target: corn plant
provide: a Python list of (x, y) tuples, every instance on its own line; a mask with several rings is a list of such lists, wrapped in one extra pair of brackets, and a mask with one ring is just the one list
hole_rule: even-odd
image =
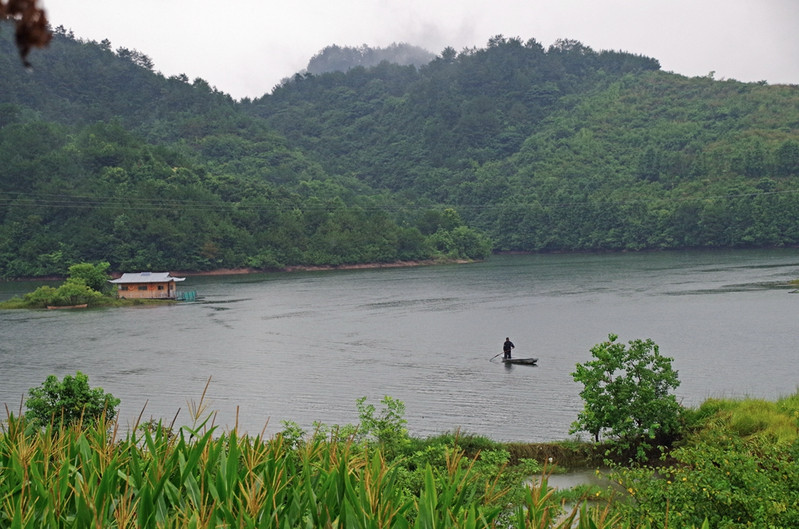
[[(45, 431), (27, 428), (24, 420), (11, 416), (0, 438), (0, 527), (110, 527), (114, 528), (209, 527), (273, 528), (296, 527), (330, 527), (381, 528), (425, 526), (425, 521), (436, 520), (454, 527), (467, 522), (488, 528), (498, 509), (486, 507), (472, 473), (453, 459), (448, 468), (438, 474), (428, 468), (424, 495), (416, 503), (407, 498), (396, 482), (396, 467), (386, 462), (380, 449), (353, 450), (350, 443), (329, 443), (318, 439), (291, 451), (278, 436), (270, 440), (238, 434), (235, 430), (221, 434), (213, 427), (202, 429), (182, 428), (175, 436), (159, 425), (117, 440), (104, 423), (83, 428), (63, 426)], [(430, 526), (443, 527), (437, 522)]]
[(528, 489), (520, 505), (509, 504), (508, 487), (476, 468), (478, 459), (466, 459), (461, 450), (448, 451), (443, 465), (425, 465), (421, 492), (410, 496), (398, 482), (400, 466), (387, 460), (379, 446), (365, 449), (351, 441), (330, 441), (318, 437), (294, 447), (280, 435), (270, 439), (220, 431), (206, 420), (174, 432), (158, 424), (119, 437), (115, 425), (105, 422), (38, 429), (11, 414), (0, 432), (0, 528), (221, 528), (270, 529), (343, 527), (358, 529), (487, 529), (495, 527), (565, 529), (634, 529), (607, 511), (581, 504), (565, 515), (552, 497), (546, 482)]

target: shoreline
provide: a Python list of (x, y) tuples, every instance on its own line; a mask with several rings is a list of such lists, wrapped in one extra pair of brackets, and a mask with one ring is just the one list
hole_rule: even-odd
[(366, 263), (335, 265), (292, 265), (276, 269), (238, 268), (222, 268), (205, 271), (176, 271), (173, 275), (186, 276), (211, 276), (234, 275), (243, 275), (259, 273), (282, 273), (351, 270), (414, 267), (444, 264), (468, 264), (476, 261), (463, 259), (449, 260), (431, 260), (398, 261), (383, 263)]
[[(249, 267), (233, 268), (220, 268), (202, 271), (169, 271), (174, 276), (206, 276), (243, 275), (261, 273), (304, 272), (367, 269), (394, 268), (438, 265), (445, 264), (465, 264), (483, 261), (484, 260), (454, 259), (428, 259), (426, 260), (398, 261), (382, 263), (366, 263), (335, 265), (292, 265), (280, 268), (269, 268), (261, 269)], [(491, 255), (524, 255), (547, 254), (594, 254), (635, 253), (654, 253), (674, 251), (705, 251), (748, 250), (799, 248), (799, 244), (779, 247), (733, 248), (678, 248), (634, 250), (612, 250), (604, 251), (596, 250), (574, 251), (551, 251), (541, 252), (516, 250), (494, 251)], [(1, 279), (0, 282), (64, 281), (67, 276), (49, 275), (47, 276), (30, 276)], [(109, 273), (109, 277), (114, 278), (121, 277), (122, 272)]]
[[(477, 261), (465, 259), (429, 259), (427, 260), (397, 261), (382, 263), (366, 263), (335, 265), (292, 265), (280, 268), (266, 269), (261, 269), (249, 267), (235, 268), (219, 268), (205, 271), (179, 270), (168, 272), (174, 277), (184, 276), (188, 277), (211, 276), (240, 275), (274, 273), (307, 272), (326, 271), (372, 269), (416, 267), (449, 264), (469, 264)], [(60, 281), (64, 281), (68, 276), (52, 276), (23, 277), (4, 279), (0, 281), (15, 282)], [(108, 274), (110, 278), (120, 278), (123, 272), (114, 272)]]

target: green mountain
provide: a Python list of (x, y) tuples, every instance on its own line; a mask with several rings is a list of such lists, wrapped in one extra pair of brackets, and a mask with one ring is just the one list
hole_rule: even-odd
[(113, 270), (202, 270), (243, 267), (270, 269), (293, 265), (331, 265), (454, 257), (481, 258), (491, 250), (489, 240), (464, 225), (457, 215), (433, 211), (433, 218), (441, 218), (433, 233), (423, 234), (406, 216), (397, 213), (396, 202), (347, 175), (330, 175), (259, 118), (248, 116), (237, 103), (199, 79), (189, 83), (184, 75), (167, 79), (152, 70), (152, 61), (134, 50), (111, 50), (107, 43), (81, 42), (59, 29), (48, 50), (33, 55), (34, 71), (23, 70), (8, 31), (0, 31), (0, 93), (4, 94), (0, 114), (0, 270), (2, 278), (64, 274), (71, 263), (109, 261)]
[(111, 49), (109, 42), (82, 42), (59, 27), (49, 48), (32, 53), (33, 72), (22, 69), (8, 26), (0, 29), (0, 277), (59, 275), (77, 261), (109, 261), (113, 270), (203, 270), (239, 267), (271, 269), (292, 265), (327, 265), (443, 258), (483, 258), (492, 250), (542, 251), (794, 245), (799, 242), (799, 88), (685, 77), (660, 71), (657, 60), (623, 52), (597, 52), (575, 41), (560, 41), (546, 50), (534, 40), (492, 38), (485, 49), (448, 50), (421, 67), (389, 63), (321, 74), (298, 74), (259, 99), (236, 102), (201, 79), (160, 75), (149, 58), (135, 50)]
[(660, 71), (657, 60), (621, 52), (597, 52), (575, 41), (559, 41), (546, 50), (537, 43), (498, 36), (484, 49), (455, 53), (451, 48), (427, 66), (417, 69), (384, 64), (372, 69), (316, 76), (298, 76), (247, 106), (251, 115), (261, 117), (331, 173), (346, 173), (374, 187), (425, 203), (445, 204), (459, 211), (467, 223), (489, 234), (497, 250), (578, 250), (791, 245), (799, 243), (799, 88), (685, 77)]

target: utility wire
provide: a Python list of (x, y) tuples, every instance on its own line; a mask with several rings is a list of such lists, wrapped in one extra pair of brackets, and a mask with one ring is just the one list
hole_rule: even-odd
[[(303, 200), (282, 199), (276, 202), (267, 198), (269, 204), (247, 204), (245, 198), (243, 202), (204, 201), (162, 198), (112, 197), (42, 193), (6, 192), (0, 194), (0, 207), (22, 206), (33, 207), (47, 207), (73, 209), (106, 209), (160, 211), (229, 211), (233, 210), (266, 211), (289, 211), (293, 210), (308, 211), (326, 210), (330, 208), (323, 203), (316, 207), (299, 203)], [(654, 202), (699, 202), (709, 200), (752, 198), (762, 196), (781, 196), (799, 194), (799, 189), (685, 197), (646, 197), (626, 199), (606, 199), (600, 198), (576, 201), (544, 201), (538, 200), (498, 203), (426, 204), (399, 204), (347, 205), (369, 211), (427, 210), (443, 207), (451, 207), (457, 209), (478, 211), (501, 207), (507, 209), (521, 207), (568, 208), (572, 209), (595, 205), (616, 206)]]

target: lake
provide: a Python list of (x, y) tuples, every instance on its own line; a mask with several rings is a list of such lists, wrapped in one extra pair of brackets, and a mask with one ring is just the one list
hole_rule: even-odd
[[(184, 290), (197, 290), (199, 301), (155, 307), (64, 311), (0, 311), (0, 401), (16, 412), (27, 389), (41, 384), (48, 375), (87, 373), (90, 382), (122, 399), (120, 414), (123, 424), (133, 424), (146, 403), (143, 416), (171, 420), (178, 411), (178, 424), (189, 423), (188, 403), (197, 403), (210, 376), (207, 399), (217, 414), (216, 423), (229, 428), (236, 423), (250, 434), (279, 432), (285, 419), (310, 429), (315, 421), (331, 424), (357, 423), (356, 399), (364, 395), (376, 406), (385, 394), (405, 402), (409, 432), (420, 437), (456, 430), (504, 441), (534, 442), (564, 439), (583, 404), (571, 375), (576, 363), (590, 360), (590, 348), (615, 332), (621, 341), (651, 337), (663, 354), (672, 357), (682, 383), (675, 393), (685, 405), (697, 405), (708, 397), (752, 396), (772, 399), (795, 392), (799, 383), (797, 310), (799, 297), (786, 282), (799, 277), (799, 249), (784, 250), (553, 255), (500, 255), (475, 264), (337, 271), (191, 277), (179, 286)], [(505, 366), (493, 360), (507, 335), (516, 345), (514, 357), (539, 357), (538, 366)], [(40, 283), (0, 282), (0, 300), (29, 291)]]

